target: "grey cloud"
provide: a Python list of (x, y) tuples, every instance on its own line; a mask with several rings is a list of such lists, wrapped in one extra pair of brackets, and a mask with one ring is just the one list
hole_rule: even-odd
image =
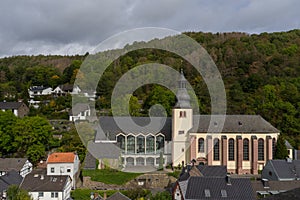
[(247, 0), (230, 0), (226, 1), (220, 0), (211, 1), (203, 0), (131, 0), (87, 0), (83, 1), (79, 0), (55, 0), (51, 1), (41, 0), (4, 0), (0, 2), (0, 56), (22, 54), (37, 54), (46, 52), (48, 54), (66, 54), (83, 53), (89, 50), (108, 37), (119, 32), (134, 28), (151, 26), (155, 26), (173, 29), (179, 31), (202, 31), (206, 32), (243, 31), (248, 32), (279, 31), (299, 28), (300, 12), (299, 14), (300, 1), (296, 0), (284, 0), (286, 1), (274, 0), (255, 1)]

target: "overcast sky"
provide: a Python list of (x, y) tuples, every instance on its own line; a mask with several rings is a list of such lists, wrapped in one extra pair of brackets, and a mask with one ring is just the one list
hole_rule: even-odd
[(179, 31), (225, 32), (238, 31), (252, 33), (283, 31), (300, 28), (300, 0), (0, 0), (0, 57), (25, 54), (29, 55), (38, 54), (83, 54), (88, 51), (90, 51), (102, 41), (113, 35), (129, 29), (145, 27), (158, 27), (167, 28)]

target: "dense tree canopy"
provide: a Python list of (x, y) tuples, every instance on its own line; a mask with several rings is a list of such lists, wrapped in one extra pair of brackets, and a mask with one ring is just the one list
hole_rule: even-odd
[[(300, 58), (300, 30), (292, 30), (287, 32), (263, 33), (259, 34), (233, 33), (217, 33), (189, 32), (185, 33), (203, 46), (213, 59), (221, 74), (225, 85), (227, 97), (227, 114), (259, 114), (281, 131), (294, 147), (300, 147)], [(41, 84), (54, 87), (64, 83), (73, 83), (76, 74), (80, 72), (79, 68), (85, 56), (64, 57), (60, 56), (19, 56), (0, 59), (0, 100), (16, 100), (20, 98), (26, 100), (27, 88), (33, 84)], [(149, 63), (159, 63), (172, 67), (177, 70), (183, 69), (186, 77), (198, 97), (200, 113), (209, 114), (211, 110), (210, 97), (206, 85), (201, 76), (192, 65), (173, 53), (155, 49), (140, 49), (128, 53), (113, 61), (102, 76), (98, 84), (97, 91), (98, 98), (96, 102), (96, 108), (109, 110), (111, 106), (111, 96), (114, 86), (122, 75), (136, 66)], [(174, 96), (167, 89), (153, 85), (146, 85), (136, 90), (130, 103), (130, 114), (138, 116), (147, 115), (152, 105), (160, 103), (166, 110), (167, 114), (171, 115), (171, 109), (175, 103)], [(71, 106), (70, 97), (66, 97), (67, 103), (62, 103), (64, 98), (56, 100), (32, 113), (32, 115), (40, 114), (52, 118), (66, 117), (66, 114), (62, 115), (60, 111)], [(5, 136), (0, 145), (4, 145), (11, 136)], [(136, 42), (132, 45), (140, 46), (144, 43)], [(110, 54), (110, 50), (102, 53)], [(162, 38), (159, 42), (165, 42)], [(12, 149), (5, 149), (6, 152)]]
[(15, 117), (13, 113), (9, 111), (4, 112), (0, 110), (0, 150), (1, 156), (14, 156), (23, 157), (25, 156), (29, 158), (29, 160), (35, 163), (45, 156), (45, 151), (52, 148), (53, 142), (52, 131), (52, 127), (46, 119), (38, 116), (34, 117), (30, 117), (20, 118)]

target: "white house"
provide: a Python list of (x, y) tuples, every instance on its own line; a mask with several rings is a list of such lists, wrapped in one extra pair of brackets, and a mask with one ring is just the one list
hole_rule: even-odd
[(80, 162), (78, 155), (72, 152), (56, 152), (58, 153), (53, 153), (49, 155), (48, 154), (47, 163), (47, 175), (67, 175), (71, 177), (72, 181), (72, 187), (75, 188), (77, 176), (79, 172), (79, 168)]
[(30, 195), (32, 196), (33, 200), (41, 200), (39, 199), (48, 200), (66, 200), (70, 198), (70, 194), (72, 186), (72, 181), (70, 177), (66, 175), (58, 176), (50, 176), (39, 173), (35, 173), (33, 172), (25, 177), (23, 181), (20, 186), (23, 189), (27, 190)]
[(10, 171), (14, 170), (18, 172), (22, 177), (24, 177), (32, 171), (32, 163), (26, 158), (0, 158), (0, 176), (2, 176), (6, 174)]
[(91, 110), (89, 104), (83, 103), (79, 103), (75, 105), (69, 113), (69, 121), (74, 121), (74, 122), (78, 120), (87, 120), (87, 116), (88, 118), (91, 114)]
[(28, 89), (29, 97), (31, 98), (35, 98), (33, 97), (38, 96), (51, 95), (52, 91), (52, 88), (51, 87), (37, 86), (32, 86)]
[(67, 94), (71, 94), (71, 95), (75, 94), (79, 94), (81, 91), (81, 90), (77, 85), (67, 84), (63, 84), (65, 85), (60, 85), (55, 88), (52, 92), (53, 95), (56, 96), (63, 96)]

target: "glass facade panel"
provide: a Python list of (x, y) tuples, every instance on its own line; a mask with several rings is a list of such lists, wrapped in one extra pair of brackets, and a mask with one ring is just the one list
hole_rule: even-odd
[(135, 153), (135, 137), (131, 135), (130, 134), (127, 138), (127, 153)]
[(118, 135), (117, 138), (117, 144), (118, 146), (122, 151), (123, 154), (125, 151), (125, 136), (123, 135)]
[(149, 154), (154, 154), (155, 150), (154, 152), (155, 148), (155, 137), (151, 135), (150, 135), (146, 137), (146, 153)]
[(140, 154), (144, 154), (145, 152), (145, 137), (140, 135), (137, 137), (137, 153)]
[(157, 154), (161, 152), (161, 151), (164, 152), (164, 137), (161, 135), (160, 135), (156, 137), (156, 152)]

